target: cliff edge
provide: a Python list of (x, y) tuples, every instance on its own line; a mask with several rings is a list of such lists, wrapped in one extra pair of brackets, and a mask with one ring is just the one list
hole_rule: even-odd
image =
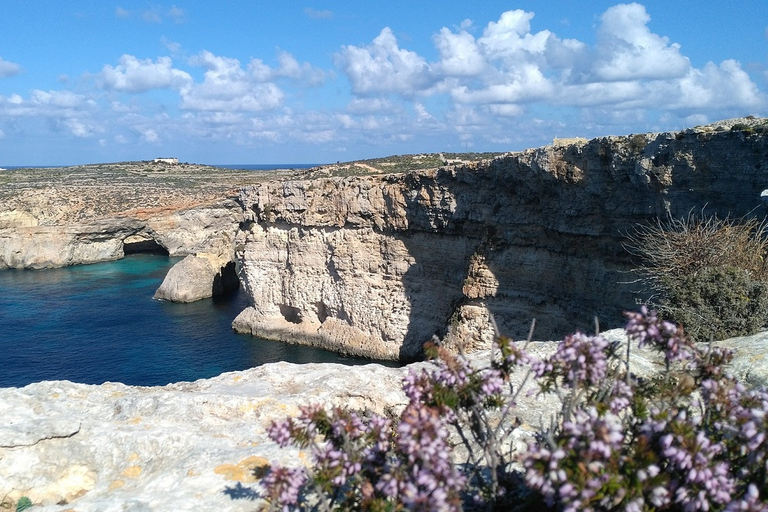
[(523, 337), (536, 318), (537, 337), (556, 338), (576, 327), (589, 328), (595, 315), (606, 328), (622, 324), (622, 311), (634, 308), (639, 297), (631, 275), (632, 263), (621, 242), (635, 226), (669, 216), (682, 217), (693, 211), (732, 217), (764, 215), (759, 194), (768, 187), (768, 140), (765, 119), (743, 118), (677, 132), (638, 134), (559, 143), (480, 162), (401, 174), (320, 178), (267, 182), (243, 188), (238, 199), (245, 209), (245, 220), (235, 242), (240, 277), (253, 303), (233, 322), (236, 330), (262, 337), (316, 346), (365, 357), (408, 360), (419, 357), (422, 345), (434, 336), (479, 349), (493, 338), (489, 320), (492, 314), (504, 333)]

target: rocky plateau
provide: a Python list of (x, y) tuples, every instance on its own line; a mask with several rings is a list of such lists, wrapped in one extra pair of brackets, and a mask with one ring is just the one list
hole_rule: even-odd
[[(400, 385), (406, 372), (430, 365), (423, 362), (396, 369), (376, 364), (361, 366), (273, 363), (241, 372), (226, 373), (211, 379), (170, 384), (162, 387), (134, 387), (112, 382), (97, 386), (61, 381), (40, 382), (21, 388), (0, 388), (0, 501), (11, 504), (26, 495), (41, 512), (114, 512), (220, 510), (250, 512), (264, 508), (258, 482), (269, 464), (297, 466), (311, 463), (308, 453), (289, 448), (281, 449), (265, 434), (270, 422), (298, 414), (300, 406), (315, 403), (396, 415), (408, 404)], [(768, 333), (728, 340), (719, 343), (738, 351), (730, 370), (751, 385), (768, 383)], [(529, 378), (515, 410), (522, 424), (509, 441), (522, 450), (531, 434), (547, 423), (560, 405), (554, 394), (540, 395)], [(650, 376), (664, 364), (648, 350), (633, 350), (632, 369), (638, 376)], [(532, 342), (527, 350), (537, 358), (550, 354), (556, 345), (552, 342)], [(491, 354), (480, 350), (470, 355), (474, 365), (486, 364)], [(627, 341), (623, 329), (603, 332), (607, 339)], [(514, 374), (514, 385), (522, 384), (524, 372)]]

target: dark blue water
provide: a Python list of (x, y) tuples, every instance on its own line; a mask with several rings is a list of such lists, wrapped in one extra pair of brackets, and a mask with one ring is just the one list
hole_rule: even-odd
[(178, 260), (162, 256), (138, 254), (119, 261), (39, 271), (21, 270), (2, 270), (0, 276), (0, 387), (21, 386), (43, 380), (65, 380), (93, 384), (116, 381), (132, 385), (164, 385), (171, 382), (208, 378), (227, 371), (241, 370), (274, 361), (305, 362), (337, 362), (352, 364), (371, 362), (361, 359), (345, 358), (327, 351), (263, 340), (231, 331), (231, 321), (248, 304), (242, 291), (226, 298), (206, 299), (188, 305), (154, 300), (152, 296), (172, 264)]

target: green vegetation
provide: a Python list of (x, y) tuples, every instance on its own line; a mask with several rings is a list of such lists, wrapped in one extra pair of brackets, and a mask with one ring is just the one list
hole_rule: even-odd
[[(33, 507), (32, 501), (27, 496), (22, 496), (15, 504), (15, 512), (21, 512), (27, 510)], [(0, 502), (0, 508), (8, 510), (14, 508), (14, 503), (12, 499), (8, 498), (7, 494)]]
[(731, 127), (731, 131), (740, 131), (748, 135), (754, 134), (755, 130), (753, 126), (742, 123), (737, 123), (739, 124), (736, 124)]
[(23, 495), (18, 501), (16, 505), (16, 512), (21, 512), (28, 509), (32, 507), (33, 505), (32, 501), (27, 497)]
[(381, 174), (404, 173), (417, 170), (437, 168), (449, 164), (472, 163), (492, 159), (505, 153), (491, 152), (482, 153), (471, 152), (467, 153), (429, 153), (402, 155), (396, 155), (380, 158), (340, 163), (322, 166), (308, 170), (306, 174), (310, 176), (319, 175), (342, 177)]
[(691, 215), (683, 219), (674, 219), (639, 228), (629, 238), (626, 249), (643, 260), (638, 270), (652, 293), (650, 304), (659, 310), (664, 318), (682, 324), (690, 337), (698, 341), (716, 340), (755, 333), (768, 323), (768, 241), (766, 237), (766, 223), (753, 219), (735, 220)]

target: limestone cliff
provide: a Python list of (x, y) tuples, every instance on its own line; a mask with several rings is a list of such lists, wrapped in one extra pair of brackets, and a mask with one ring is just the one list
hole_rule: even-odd
[(152, 162), (126, 162), (47, 169), (21, 169), (0, 173), (0, 268), (21, 268), (38, 269), (99, 262), (118, 259), (131, 252), (160, 252), (175, 256), (197, 255), (205, 267), (198, 265), (198, 272), (189, 273), (188, 265), (181, 265), (159, 296), (164, 299), (186, 301), (196, 300), (238, 286), (233, 263), (234, 239), (243, 211), (234, 199), (237, 188), (258, 178), (254, 173), (189, 164), (165, 165)]
[(481, 346), (492, 337), (488, 318), (492, 314), (503, 331), (519, 337), (527, 332), (532, 319), (538, 319), (537, 337), (557, 337), (577, 327), (588, 328), (596, 315), (604, 326), (620, 325), (622, 311), (635, 307), (637, 296), (632, 281), (630, 256), (622, 249), (623, 236), (637, 225), (670, 215), (678, 217), (698, 209), (721, 216), (763, 215), (759, 193), (768, 187), (768, 140), (763, 119), (741, 119), (679, 132), (607, 137), (533, 149), (481, 163), (394, 175), (325, 178), (265, 183), (244, 188), (239, 195), (247, 220), (237, 237), (237, 252), (241, 279), (254, 303), (235, 320), (235, 329), (259, 336), (313, 345), (358, 355), (391, 359), (417, 358), (423, 343), (436, 335)]

